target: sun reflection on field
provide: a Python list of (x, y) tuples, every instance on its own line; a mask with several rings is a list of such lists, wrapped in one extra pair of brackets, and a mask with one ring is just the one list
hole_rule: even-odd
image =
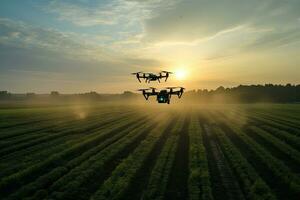
[(80, 119), (85, 119), (87, 116), (88, 115), (84, 112), (82, 111), (77, 113), (77, 118)]
[(89, 114), (89, 110), (90, 111), (88, 106), (75, 105), (77, 106), (72, 106), (72, 112), (74, 113), (74, 117), (79, 120), (82, 120), (87, 118)]

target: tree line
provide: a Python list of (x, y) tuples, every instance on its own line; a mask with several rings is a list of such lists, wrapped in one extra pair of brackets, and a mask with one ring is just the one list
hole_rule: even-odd
[[(185, 102), (186, 101), (192, 101), (202, 103), (256, 103), (261, 102), (284, 103), (300, 103), (300, 84), (296, 85), (288, 84), (284, 85), (268, 84), (263, 85), (240, 85), (236, 87), (226, 88), (221, 86), (214, 90), (201, 89), (195, 90), (187, 90), (184, 94), (183, 98), (179, 101)], [(62, 100), (70, 100), (79, 99), (95, 101), (103, 101), (134, 100), (142, 100), (142, 96), (140, 94), (127, 91), (121, 94), (101, 94), (93, 91), (91, 92), (79, 94), (61, 94), (57, 91), (53, 91), (49, 94), (37, 94), (33, 93), (17, 94), (13, 94), (6, 91), (0, 91), (0, 101), (19, 100), (19, 101), (26, 100), (41, 100), (50, 99), (59, 101)]]
[(192, 99), (196, 101), (213, 102), (237, 102), (250, 103), (263, 102), (286, 103), (295, 103), (300, 102), (300, 85), (294, 85), (290, 84), (282, 85), (267, 84), (263, 85), (240, 85), (236, 87), (229, 88), (225, 88), (221, 86), (214, 90), (200, 89), (186, 92), (185, 96), (189, 99)]

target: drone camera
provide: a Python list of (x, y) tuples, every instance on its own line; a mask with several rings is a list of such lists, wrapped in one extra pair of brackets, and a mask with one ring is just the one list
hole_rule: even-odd
[(157, 102), (160, 103), (168, 103), (169, 101), (169, 95), (167, 94), (158, 94), (157, 97)]

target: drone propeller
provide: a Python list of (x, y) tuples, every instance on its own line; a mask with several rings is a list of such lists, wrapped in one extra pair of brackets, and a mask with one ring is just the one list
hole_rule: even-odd
[(140, 72), (135, 72), (130, 74), (134, 75), (138, 74), (143, 73), (141, 70)]
[(173, 72), (166, 71), (162, 71), (161, 70), (160, 75), (162, 78), (162, 73), (166, 73), (165, 74), (164, 78), (165, 76), (165, 82), (166, 82), (169, 76), (169, 74), (173, 74)]
[(168, 89), (174, 88), (172, 89), (176, 88), (180, 88), (185, 89), (184, 87), (176, 86), (173, 86), (169, 87), (165, 87)]
[[(141, 82), (140, 78), (142, 78), (140, 74), (144, 72), (139, 71), (141, 72), (130, 73), (133, 75), (135, 75), (139, 82)], [(146, 74), (143, 74), (143, 78), (145, 75)]]
[(139, 89), (136, 91), (142, 91), (151, 90), (148, 88), (146, 89)]
[(173, 72), (165, 71), (161, 71), (162, 73), (173, 74)]
[(152, 89), (150, 88), (146, 88), (148, 89), (139, 89), (136, 91), (142, 91), (142, 93), (145, 99), (148, 100), (148, 99), (151, 94), (151, 93), (145, 91)]
[(152, 93), (155, 93), (156, 88), (152, 87), (150, 87), (148, 88), (152, 90)]

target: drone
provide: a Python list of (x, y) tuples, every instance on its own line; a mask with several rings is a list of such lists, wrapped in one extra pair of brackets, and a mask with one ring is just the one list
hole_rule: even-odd
[(150, 81), (158, 81), (160, 84), (160, 79), (165, 78), (165, 82), (166, 82), (170, 74), (174, 74), (171, 72), (166, 71), (162, 71), (157, 74), (153, 73), (149, 73), (139, 72), (131, 73), (132, 75), (136, 75), (136, 77), (141, 84), (141, 79), (145, 79), (146, 84), (147, 83), (150, 83)]
[(170, 100), (172, 95), (177, 95), (180, 99), (182, 95), (185, 89), (186, 88), (180, 87), (168, 87), (162, 90), (158, 91), (156, 91), (156, 88), (151, 87), (147, 89), (140, 89), (137, 91), (142, 91), (142, 93), (146, 100), (148, 100), (150, 96), (156, 96), (158, 104), (159, 103), (165, 103), (170, 104)]

